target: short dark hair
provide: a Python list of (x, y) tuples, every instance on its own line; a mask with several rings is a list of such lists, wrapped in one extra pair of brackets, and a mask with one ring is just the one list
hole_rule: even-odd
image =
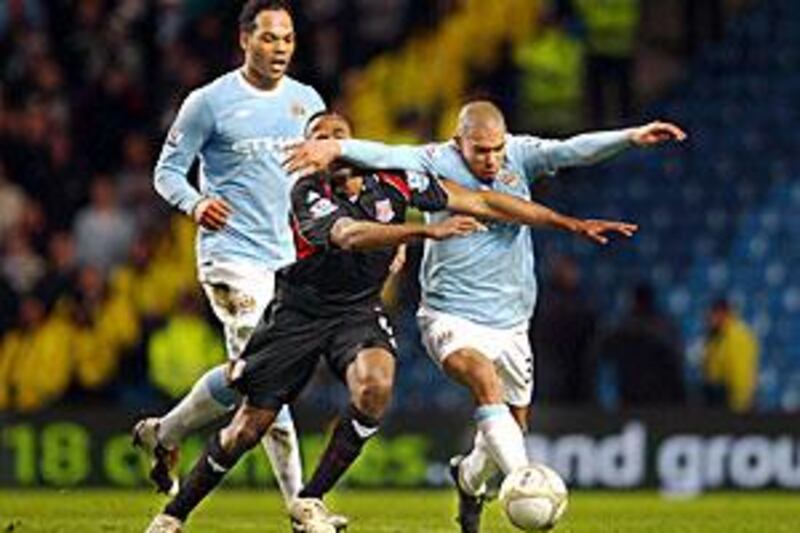
[(311, 127), (313, 123), (319, 119), (326, 117), (336, 118), (346, 123), (352, 133), (353, 127), (351, 121), (347, 117), (340, 113), (336, 111), (332, 110), (323, 110), (315, 113), (310, 116), (307, 121), (304, 130), (304, 136), (308, 136)]
[(239, 16), (239, 26), (241, 31), (252, 32), (256, 26), (255, 18), (263, 11), (286, 11), (291, 16), (292, 12), (287, 0), (247, 0), (242, 9)]

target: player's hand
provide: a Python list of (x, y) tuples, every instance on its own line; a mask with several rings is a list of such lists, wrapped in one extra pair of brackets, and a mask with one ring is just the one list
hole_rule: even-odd
[(590, 220), (581, 220), (575, 232), (593, 242), (603, 245), (607, 244), (609, 241), (607, 234), (612, 233), (616, 233), (629, 238), (633, 236), (638, 229), (638, 225), (624, 222), (588, 219)]
[(640, 147), (652, 146), (670, 141), (682, 142), (687, 138), (687, 134), (677, 125), (667, 122), (655, 121), (640, 127), (631, 129), (630, 138), (632, 143)]
[(217, 231), (223, 228), (232, 212), (231, 208), (224, 200), (215, 198), (207, 198), (200, 201), (194, 208), (193, 215), (195, 222), (205, 228), (213, 231)]
[(478, 231), (486, 231), (486, 227), (476, 219), (470, 216), (460, 215), (454, 215), (440, 222), (426, 226), (427, 232), (426, 237), (436, 240), (442, 240), (453, 237), (460, 236), (465, 236)]
[(389, 269), (390, 274), (396, 275), (401, 272), (406, 262), (407, 255), (406, 254), (406, 244), (401, 244), (397, 249), (394, 257)]
[(305, 141), (287, 146), (285, 150), (288, 155), (283, 164), (284, 169), (289, 173), (301, 177), (307, 176), (324, 170), (341, 155), (341, 148), (337, 140), (317, 140), (315, 141)]

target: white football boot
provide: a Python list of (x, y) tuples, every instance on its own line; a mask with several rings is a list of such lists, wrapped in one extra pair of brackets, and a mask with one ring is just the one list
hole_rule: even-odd
[(145, 532), (146, 533), (181, 533), (183, 530), (183, 524), (181, 520), (172, 516), (165, 514), (158, 514), (153, 520)]
[(157, 418), (147, 418), (139, 421), (134, 427), (132, 433), (134, 446), (144, 451), (150, 458), (149, 478), (157, 486), (157, 491), (173, 496), (177, 494), (179, 487), (178, 479), (175, 472), (179, 458), (179, 449), (175, 447), (170, 448), (161, 443), (158, 438), (158, 431), (161, 421)]
[(294, 533), (336, 533), (346, 529), (348, 522), (346, 518), (341, 516), (331, 514), (326, 507), (322, 500), (314, 498), (295, 498), (289, 506), (289, 512)]

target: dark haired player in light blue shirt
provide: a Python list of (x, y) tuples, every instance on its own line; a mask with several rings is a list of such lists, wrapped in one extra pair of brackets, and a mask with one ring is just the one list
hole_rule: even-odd
[[(274, 293), (274, 272), (294, 261), (296, 253), (289, 221), (291, 178), (281, 167), (281, 146), (302, 136), (308, 118), (326, 108), (318, 92), (286, 75), (295, 47), (295, 31), (287, 3), (280, 0), (249, 0), (240, 14), (240, 44), (245, 56), (244, 65), (195, 90), (186, 98), (167, 136), (155, 170), (154, 187), (165, 200), (197, 221), (197, 262), (200, 281), (217, 317), (223, 323), (231, 372), (236, 368), (235, 362)], [(230, 411), (238, 400), (228, 385), (223, 365), (206, 373), (183, 400), (164, 417), (141, 420), (134, 430), (135, 443), (153, 455), (152, 478), (164, 493), (178, 489), (171, 472), (177, 460), (177, 449), (184, 435)], [(302, 480), (297, 438), (289, 411), (285, 408), (263, 441), (285, 499), (289, 502), (301, 488)], [(187, 176), (195, 160), (199, 159), (199, 188), (189, 184)]]

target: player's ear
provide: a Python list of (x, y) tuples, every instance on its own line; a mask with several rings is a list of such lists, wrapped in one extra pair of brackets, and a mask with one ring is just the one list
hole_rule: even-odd
[(250, 37), (250, 33), (246, 31), (242, 30), (239, 33), (239, 40), (240, 48), (244, 51), (246, 51), (248, 46)]

